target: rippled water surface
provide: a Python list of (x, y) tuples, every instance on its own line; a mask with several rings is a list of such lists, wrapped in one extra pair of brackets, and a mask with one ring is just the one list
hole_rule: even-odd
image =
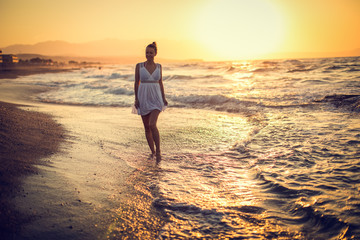
[[(145, 158), (144, 153), (135, 154), (138, 150), (147, 151), (142, 131), (136, 139), (129, 139), (127, 163), (137, 169), (129, 176), (127, 200), (117, 210), (107, 235), (111, 239), (126, 237), (142, 239), (232, 239), (360, 239), (360, 125), (359, 116), (360, 58), (335, 58), (331, 59), (316, 59), (178, 64), (163, 64), (164, 85), (170, 105), (168, 110), (160, 115), (159, 125), (163, 146), (163, 160), (157, 164)], [(38, 98), (45, 102), (107, 106), (130, 107), (133, 101), (133, 66), (126, 65), (49, 75), (45, 77), (48, 81), (32, 76), (23, 78), (18, 81), (54, 87), (52, 91), (41, 94)], [(104, 148), (109, 154), (118, 157), (115, 150), (121, 147), (115, 142), (104, 142)]]
[[(136, 208), (139, 215), (135, 217), (136, 221), (154, 224), (160, 236), (165, 239), (207, 238), (211, 239), (224, 238), (249, 239), (256, 238), (279, 239), (330, 239), (359, 237), (359, 188), (360, 178), (358, 173), (360, 164), (359, 139), (359, 125), (357, 117), (337, 112), (320, 112), (314, 117), (312, 108), (295, 111), (291, 109), (275, 111), (263, 122), (242, 121), (233, 115), (227, 116), (213, 124), (201, 119), (202, 128), (191, 126), (192, 130), (187, 132), (185, 126), (180, 139), (171, 139), (175, 136), (170, 133), (164, 133), (163, 141), (171, 146), (172, 150), (167, 150), (163, 160), (155, 166), (153, 162), (140, 161), (129, 183), (134, 187), (132, 196), (142, 201), (130, 200), (126, 206), (134, 213)], [(129, 226), (123, 225), (128, 216), (121, 207), (120, 217), (113, 226), (127, 229), (133, 225), (132, 221)], [(221, 120), (223, 125), (231, 124), (232, 128), (225, 128), (222, 133), (217, 131)], [(187, 146), (187, 150), (176, 149), (176, 144)], [(232, 146), (227, 145), (230, 139), (239, 138)], [(195, 145), (193, 150), (186, 144), (190, 141)], [(207, 120), (212, 120), (216, 117), (208, 115)], [(140, 232), (131, 232), (136, 236), (141, 236)], [(203, 151), (198, 150), (200, 144)]]

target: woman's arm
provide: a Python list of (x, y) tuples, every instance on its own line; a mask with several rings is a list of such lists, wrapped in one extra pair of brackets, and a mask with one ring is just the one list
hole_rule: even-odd
[(139, 108), (140, 104), (139, 105), (138, 94), (138, 90), (140, 81), (139, 70), (139, 64), (136, 65), (135, 74), (135, 81), (134, 85), (135, 99), (135, 107), (138, 108)]
[(168, 103), (166, 99), (165, 96), (165, 95), (163, 83), (162, 78), (162, 67), (160, 64), (160, 78), (159, 83), (160, 87), (163, 100), (165, 106), (166, 105), (167, 107)]

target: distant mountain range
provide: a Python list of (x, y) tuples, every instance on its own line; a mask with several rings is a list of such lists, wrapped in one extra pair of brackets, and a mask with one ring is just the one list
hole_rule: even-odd
[[(152, 41), (144, 40), (129, 40), (107, 39), (83, 43), (71, 43), (64, 41), (49, 41), (32, 44), (18, 44), (0, 48), (5, 54), (16, 54), (20, 55), (25, 54), (38, 54), (46, 56), (64, 58), (64, 57), (83, 58), (89, 58), (90, 60), (101, 59), (107, 59), (106, 62), (118, 62), (122, 59), (132, 59), (131, 62), (144, 58), (144, 50), (146, 45)], [(198, 58), (195, 54), (204, 58), (211, 58), (208, 51), (200, 44), (188, 41), (168, 41), (160, 42), (160, 50), (164, 54), (158, 54), (164, 59), (181, 59)], [(355, 50), (344, 52), (320, 53), (315, 53), (311, 52), (307, 53), (302, 52), (296, 53), (274, 53), (266, 55), (265, 58), (287, 58), (326, 57), (355, 56), (360, 56), (360, 48)]]
[[(60, 58), (65, 57), (82, 58), (89, 58), (93, 60), (96, 58), (106, 60), (106, 62), (118, 62), (119, 59), (143, 59), (144, 57), (146, 45), (152, 42), (148, 40), (129, 40), (107, 39), (106, 40), (102, 40), (83, 43), (71, 43), (64, 41), (49, 41), (32, 44), (18, 44), (0, 48), (4, 54), (15, 54), (19, 55), (30, 54), (38, 54), (40, 55)], [(159, 58), (170, 60), (168, 59), (185, 59), (194, 58), (195, 52), (198, 53), (204, 48), (202, 46), (192, 42), (182, 41), (164, 41), (160, 43), (160, 50)], [(204, 49), (201, 56), (207, 56), (208, 54)], [(181, 51), (173, 51), (176, 50), (181, 49)]]
[(141, 43), (145, 41), (133, 41), (110, 39), (106, 39), (108, 40), (95, 41), (84, 43), (71, 43), (64, 41), (50, 41), (42, 42), (30, 45), (31, 44), (18, 44), (9, 46), (2, 48), (4, 53), (19, 54), (27, 53), (28, 54), (37, 54), (53, 56), (120, 56), (132, 56), (139, 50), (135, 47), (139, 46), (143, 47)]

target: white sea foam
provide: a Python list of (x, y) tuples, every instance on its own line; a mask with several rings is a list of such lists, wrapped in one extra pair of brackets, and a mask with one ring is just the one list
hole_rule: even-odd
[[(178, 64), (163, 64), (163, 78), (167, 98), (171, 106), (182, 107), (215, 109), (221, 111), (242, 112), (244, 107), (263, 106), (289, 106), (309, 104), (328, 95), (339, 94), (356, 94), (360, 81), (358, 73), (360, 69), (359, 58), (335, 58), (333, 59), (281, 60), (267, 61), (220, 62), (212, 63)], [(133, 99), (134, 65), (112, 65), (101, 68), (88, 68), (71, 72), (27, 76), (18, 79), (20, 82), (52, 87), (51, 91), (43, 93), (38, 96), (41, 101), (68, 104), (126, 106), (132, 106)]]

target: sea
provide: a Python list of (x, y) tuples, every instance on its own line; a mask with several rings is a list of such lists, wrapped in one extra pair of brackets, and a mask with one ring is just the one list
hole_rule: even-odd
[[(127, 158), (113, 150), (124, 146), (113, 141), (103, 143), (102, 150), (126, 162), (135, 169), (127, 180), (129, 197), (117, 209), (107, 233), (107, 239), (345, 239), (360, 239), (360, 57), (329, 58), (203, 62), (162, 63), (163, 79), (168, 108), (160, 115), (158, 125), (161, 137), (163, 158), (159, 163), (140, 164), (136, 154), (137, 139), (125, 146), (132, 154)], [(50, 90), (36, 95), (37, 100), (46, 103), (66, 105), (108, 107), (131, 110), (134, 100), (134, 79), (135, 65), (106, 65), (65, 72), (25, 76), (14, 80), (21, 84), (29, 84), (46, 87)]]

